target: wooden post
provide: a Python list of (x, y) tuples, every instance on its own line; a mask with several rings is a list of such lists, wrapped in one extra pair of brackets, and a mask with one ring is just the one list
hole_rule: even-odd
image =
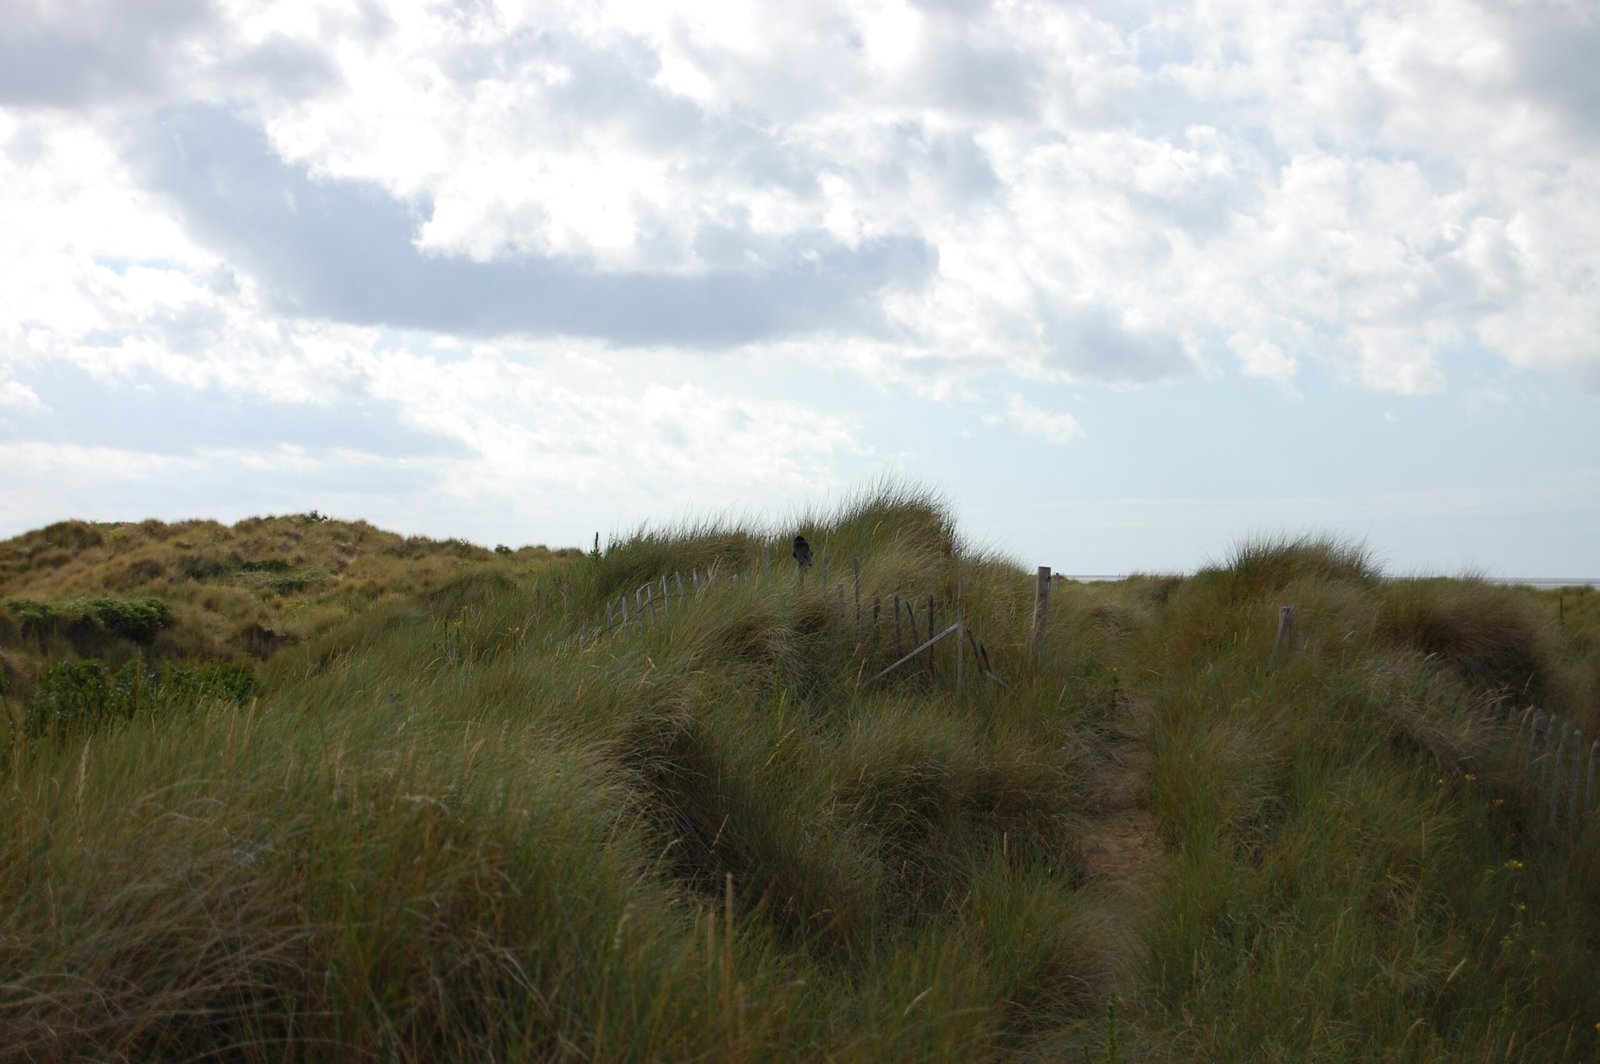
[(587, 644), (589, 628), (588, 624), (585, 620), (580, 627), (580, 646)]
[(608, 600), (606, 604), (606, 612), (605, 631), (608, 635), (613, 628), (614, 624), (613, 604)]
[[(926, 609), (927, 613), (927, 630), (930, 636), (935, 630), (935, 599), (931, 594), (927, 601)], [(927, 656), (928, 671), (930, 676), (934, 675), (934, 666), (933, 655), (931, 651)]]
[(1596, 740), (1590, 747), (1587, 771), (1585, 806), (1586, 811), (1594, 809), (1597, 762), (1600, 762), (1600, 740)]
[(1568, 725), (1563, 721), (1559, 738), (1553, 744), (1553, 755), (1551, 759), (1549, 784), (1550, 796), (1549, 811), (1551, 827), (1555, 827), (1558, 821), (1561, 789), (1560, 770), (1565, 752), (1568, 735)]
[(1293, 651), (1294, 607), (1290, 606), (1282, 606), (1279, 611), (1279, 623), (1275, 648), (1275, 654)]
[(894, 652), (897, 659), (901, 656), (903, 647), (902, 640), (900, 595), (896, 592), (892, 598), (892, 602), (894, 617)]
[(861, 561), (858, 555), (853, 562), (854, 592), (854, 626), (858, 631), (861, 623), (861, 593), (860, 589), (861, 569)]
[(963, 581), (958, 577), (958, 582), (955, 609), (955, 623), (958, 629), (956, 640), (956, 689), (958, 706), (961, 702), (963, 691), (965, 647), (965, 636), (963, 592)]
[(1039, 566), (1037, 572), (1037, 580), (1032, 639), (1034, 661), (1036, 665), (1042, 663), (1044, 652), (1049, 606), (1049, 598), (1052, 580), (1050, 566)]
[(661, 595), (660, 600), (663, 613), (669, 612), (670, 606), (670, 594), (669, 579), (664, 573), (660, 580), (660, 589)]
[(1531, 719), (1530, 732), (1528, 775), (1532, 782), (1537, 783), (1543, 770), (1542, 758), (1547, 724), (1544, 711), (1536, 711)]
[(625, 594), (619, 597), (621, 617), (621, 629), (625, 635), (630, 621), (627, 596)]
[(905, 664), (918, 655), (929, 650), (940, 641), (947, 637), (958, 634), (958, 625), (952, 624), (940, 633), (931, 637), (904, 656), (892, 664), (866, 680), (861, 682), (858, 686), (874, 682)]
[(685, 598), (685, 588), (680, 571), (674, 571), (674, 579), (676, 586), (676, 591), (681, 605)]
[(1575, 728), (1572, 749), (1571, 777), (1568, 814), (1574, 828), (1580, 826), (1584, 810), (1582, 805), (1583, 767), (1583, 733), (1581, 728)]
[(881, 596), (875, 595), (873, 600), (872, 617), (872, 645), (875, 651), (878, 642), (879, 634), (879, 623), (881, 604)]

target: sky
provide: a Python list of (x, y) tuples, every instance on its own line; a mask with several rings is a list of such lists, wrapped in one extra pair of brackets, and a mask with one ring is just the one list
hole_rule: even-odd
[(1077, 3), (916, 0), (261, 3), (238, 0), (0, 0), (0, 536), (62, 520), (219, 519), (311, 511), (478, 543), (577, 545), (704, 517), (761, 522), (776, 532), (889, 476), (941, 494), (973, 546), (1067, 573), (1173, 572), (1219, 560), (1246, 537), (1309, 533), (1362, 541), (1390, 572), (1600, 578), (1600, 9), (1590, 0), (1087, 0)]

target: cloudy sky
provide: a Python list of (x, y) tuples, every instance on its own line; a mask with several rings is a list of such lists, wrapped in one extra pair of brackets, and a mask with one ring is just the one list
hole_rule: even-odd
[(1600, 577), (1600, 14), (1592, 0), (1087, 0), (1078, 3), (918, 0), (259, 3), (243, 0), (0, 0), (0, 536), (63, 519), (224, 518), (315, 509), (408, 532), (496, 542), (564, 544), (707, 513), (781, 521), (889, 473), (942, 490), (977, 543), (1074, 574), (1191, 569), (1250, 533), (1315, 530), (1363, 538), (1393, 571)]

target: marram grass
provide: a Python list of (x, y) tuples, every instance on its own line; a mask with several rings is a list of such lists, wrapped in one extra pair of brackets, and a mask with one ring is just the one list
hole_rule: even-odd
[[(46, 743), (7, 729), (0, 778), (0, 1060), (1285, 1060), (1581, 1060), (1597, 1055), (1600, 828), (1552, 829), (1499, 719), (1533, 700), (1593, 732), (1596, 706), (1593, 611), (1549, 597), (1458, 582), (1385, 582), (1357, 547), (1313, 540), (1251, 545), (1202, 575), (1056, 587), (1043, 658), (1031, 656), (1032, 573), (967, 549), (937, 499), (890, 485), (802, 522), (812, 544), (835, 560), (834, 586), (799, 582), (776, 532), (714, 523), (636, 534), (565, 564), (473, 564), (369, 601), (264, 664), (261, 697), (152, 708)], [(1005, 686), (972, 674), (958, 693), (949, 655), (861, 687), (893, 655), (887, 615), (871, 634), (836, 585), (860, 556), (865, 598), (937, 598), (948, 622), (956, 589)], [(577, 640), (606, 601), (664, 573), (710, 567), (723, 576), (640, 633)], [(79, 554), (105, 549), (105, 530), (65, 526), (28, 547), (61, 573), (89, 571)], [(1136, 813), (1151, 824), (1150, 863), (1137, 884), (1101, 862)], [(1277, 607), (1296, 604), (1306, 646), (1274, 655)], [(1137, 810), (1100, 793), (1112, 779), (1132, 780)], [(9, 720), (30, 695), (21, 681), (6, 693)]]

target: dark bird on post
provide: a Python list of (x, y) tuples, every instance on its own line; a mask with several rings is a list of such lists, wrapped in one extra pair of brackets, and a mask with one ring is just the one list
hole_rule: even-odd
[(799, 568), (803, 569), (812, 566), (812, 552), (810, 546), (803, 536), (796, 535), (793, 544), (792, 553), (798, 564)]

